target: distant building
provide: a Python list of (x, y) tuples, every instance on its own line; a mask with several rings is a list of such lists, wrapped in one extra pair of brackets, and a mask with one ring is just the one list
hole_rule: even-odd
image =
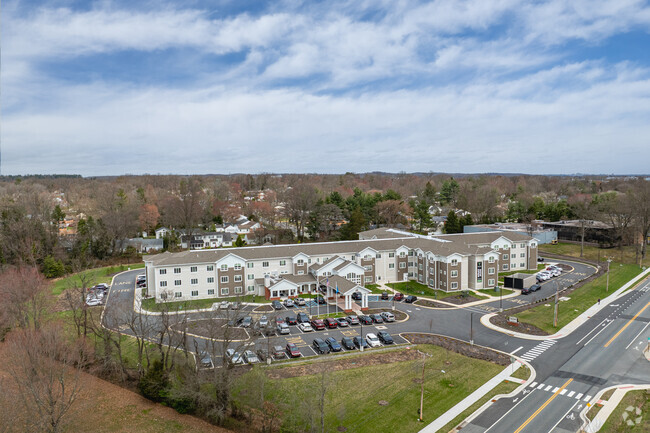
[[(605, 246), (613, 246), (619, 241), (619, 237), (614, 227), (601, 221), (591, 220), (584, 220), (585, 236), (585, 242), (593, 243)], [(582, 220), (565, 220), (567, 221), (547, 222), (540, 222), (542, 228), (556, 231), (558, 240), (573, 242), (580, 242), (581, 238), (583, 222)]]
[(530, 224), (520, 223), (502, 223), (486, 224), (468, 225), (464, 226), (464, 233), (474, 233), (494, 231), (515, 232), (531, 236), (538, 240), (540, 244), (547, 244), (554, 240), (558, 240), (558, 233), (554, 230), (542, 227), (541, 225), (542, 221), (534, 221)]

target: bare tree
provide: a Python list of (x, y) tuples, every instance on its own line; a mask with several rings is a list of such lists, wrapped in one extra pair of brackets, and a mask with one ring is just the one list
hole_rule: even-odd
[(0, 310), (0, 315), (9, 326), (16, 326), (27, 328), (33, 326), (36, 330), (40, 327), (51, 297), (49, 291), (49, 283), (35, 267), (8, 268), (0, 276)]
[(285, 215), (295, 227), (297, 236), (300, 241), (304, 240), (305, 229), (310, 213), (314, 210), (318, 200), (318, 193), (316, 189), (305, 180), (302, 180), (286, 191), (284, 195), (285, 207)]
[(80, 372), (86, 361), (85, 357), (86, 351), (82, 346), (71, 346), (65, 341), (63, 328), (52, 323), (38, 330), (26, 330), (16, 331), (10, 335), (8, 351), (9, 355), (7, 369), (16, 385), (20, 396), (27, 412), (31, 415), (28, 421), (33, 424), (33, 428), (50, 433), (58, 433), (62, 430), (66, 416), (70, 413), (81, 391)]
[(635, 218), (635, 223), (639, 237), (641, 253), (641, 261), (645, 260), (648, 238), (650, 235), (650, 182), (643, 179), (640, 179), (635, 182), (633, 193), (633, 198)]
[(64, 298), (66, 305), (71, 312), (73, 321), (78, 337), (87, 336), (88, 326), (88, 306), (86, 303), (86, 297), (88, 290), (95, 283), (91, 273), (81, 272), (77, 269), (73, 277), (69, 279), (68, 286), (64, 293)]

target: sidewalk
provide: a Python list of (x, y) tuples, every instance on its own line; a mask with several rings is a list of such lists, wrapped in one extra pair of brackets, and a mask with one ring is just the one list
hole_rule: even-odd
[(637, 390), (650, 389), (650, 385), (621, 385), (623, 386), (618, 386), (612, 396), (606, 401), (598, 400), (603, 394), (611, 388), (608, 388), (601, 391), (595, 400), (603, 406), (592, 421), (588, 422), (586, 418), (586, 414), (591, 407), (588, 406), (581, 412), (581, 416), (586, 425), (583, 430), (588, 433), (594, 433), (600, 430), (611, 414), (620, 403), (627, 392)]
[(495, 313), (482, 316), (480, 320), (483, 325), (493, 330), (504, 333), (511, 336), (524, 339), (535, 340), (557, 339), (565, 337), (589, 320), (593, 316), (623, 295), (632, 286), (650, 274), (650, 268), (642, 272), (606, 298), (601, 300), (599, 304), (595, 304), (577, 317), (554, 334), (543, 336), (537, 336), (515, 332), (496, 326), (488, 320), (497, 314)]
[[(435, 433), (447, 424), (452, 421), (464, 411), (477, 402), (502, 382), (507, 379), (520, 382), (523, 380), (510, 377), (513, 372), (520, 368), (522, 364), (520, 361), (516, 361), (508, 366), (502, 371), (484, 384), (471, 394), (421, 430), (420, 433)], [(477, 414), (480, 413), (488, 407), (484, 405), (473, 413)], [(527, 383), (535, 377), (534, 372), (528, 380), (523, 383)], [(531, 372), (535, 371), (531, 367)], [(518, 388), (514, 391), (518, 393)]]

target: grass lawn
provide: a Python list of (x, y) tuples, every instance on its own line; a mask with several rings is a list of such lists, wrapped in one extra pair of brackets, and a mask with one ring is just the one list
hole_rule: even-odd
[[(613, 248), (603, 249), (593, 246), (584, 246), (584, 258), (592, 260), (596, 260), (605, 261), (608, 257), (620, 263), (629, 264), (633, 264), (638, 263), (636, 256), (636, 246), (625, 246), (621, 248)], [(546, 252), (565, 255), (575, 257), (580, 257), (580, 244), (559, 243), (556, 245), (544, 244), (539, 246), (541, 255)], [(650, 254), (647, 254), (643, 264), (645, 267), (650, 266)]]
[(551, 306), (542, 305), (522, 312), (515, 315), (520, 321), (532, 324), (542, 329), (550, 334), (554, 333), (574, 319), (590, 307), (597, 303), (598, 299), (602, 299), (615, 291), (641, 272), (637, 265), (612, 263), (610, 269), (610, 274), (609, 291), (606, 291), (606, 286), (607, 276), (603, 275), (596, 279), (589, 282), (568, 295), (571, 300), (559, 302), (558, 327), (553, 327), (553, 310), (552, 301), (548, 301)]
[[(620, 403), (610, 416), (603, 426), (600, 432), (607, 433), (650, 432), (650, 392), (643, 390), (627, 392)], [(640, 407), (641, 411), (641, 422), (637, 424), (637, 417), (636, 412), (632, 412), (625, 410), (630, 406), (634, 408)], [(635, 422), (635, 426), (629, 426), (623, 418), (623, 413), (628, 411), (628, 418)]]
[(120, 272), (125, 271), (130, 267), (132, 269), (137, 269), (144, 268), (144, 263), (139, 263), (135, 264), (110, 266), (86, 270), (77, 274), (73, 274), (55, 281), (52, 289), (52, 293), (58, 296), (65, 290), (70, 287), (74, 287), (76, 283), (79, 284), (79, 274), (82, 274), (88, 277), (87, 285), (95, 285), (101, 283), (105, 283), (110, 284), (113, 275)]
[(379, 285), (375, 284), (366, 284), (364, 287), (368, 289), (374, 294), (381, 294), (385, 291), (379, 288)]
[(151, 311), (158, 312), (166, 308), (170, 311), (183, 310), (208, 309), (215, 303), (219, 303), (223, 301), (238, 302), (245, 302), (249, 303), (253, 302), (270, 304), (271, 303), (262, 296), (246, 295), (245, 296), (235, 297), (226, 297), (207, 299), (189, 300), (174, 302), (160, 303), (156, 303), (154, 298), (151, 298), (142, 300), (142, 308)]
[[(334, 432), (342, 425), (350, 432), (398, 432), (402, 433), (417, 432), (425, 426), (417, 420), (420, 403), (420, 384), (422, 360), (413, 360), (354, 368), (330, 372), (330, 385), (327, 393), (325, 423), (327, 432)], [(502, 370), (503, 367), (489, 362), (465, 357), (433, 345), (419, 345), (418, 349), (431, 355), (426, 358), (424, 405), (424, 423), (431, 422)], [(266, 394), (273, 399), (282, 399), (289, 395), (299, 395), (308, 389), (310, 395), (317, 395), (316, 387), (319, 382), (319, 374), (272, 381), (274, 390)], [(506, 391), (517, 384), (511, 384), (497, 392)], [(383, 406), (378, 403), (383, 400), (389, 404)]]
[(481, 289), (477, 291), (479, 292), (488, 295), (498, 297), (502, 295), (504, 296), (509, 295), (513, 293), (513, 290), (512, 290), (501, 288), (501, 292), (499, 292), (494, 289)]
[(440, 290), (436, 290), (415, 281), (407, 281), (409, 282), (387, 283), (386, 285), (403, 294), (408, 295), (425, 296), (436, 299), (441, 299), (452, 296), (457, 296), (460, 292), (447, 292)]

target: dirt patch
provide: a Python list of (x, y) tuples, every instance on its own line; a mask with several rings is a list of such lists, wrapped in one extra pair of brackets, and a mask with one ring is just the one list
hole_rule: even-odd
[(414, 350), (402, 349), (370, 354), (365, 354), (361, 356), (351, 357), (336, 357), (331, 360), (322, 362), (306, 364), (280, 368), (272, 368), (267, 371), (268, 376), (273, 379), (277, 379), (317, 374), (322, 369), (328, 371), (339, 371), (376, 365), (421, 359), (420, 354)]
[[(228, 320), (224, 319), (204, 319), (202, 320), (194, 321), (187, 323), (187, 332), (196, 335), (208, 338), (223, 339), (226, 337), (231, 340), (246, 340), (250, 338), (245, 329), (236, 327), (227, 327)], [(173, 325), (173, 329), (178, 332), (182, 332), (182, 324)]]
[(264, 313), (272, 312), (276, 310), (275, 309), (272, 305), (261, 305), (263, 306), (259, 306), (254, 309), (253, 312)]
[(477, 359), (489, 361), (501, 365), (505, 366), (510, 364), (510, 360), (508, 355), (475, 345), (471, 345), (465, 342), (451, 338), (432, 334), (408, 333), (401, 335), (413, 344), (432, 344), (465, 356)]
[(530, 335), (544, 336), (549, 334), (543, 330), (533, 325), (527, 323), (521, 322), (517, 325), (510, 324), (507, 320), (510, 315), (504, 314), (499, 314), (490, 318), (491, 323), (504, 329), (505, 330), (522, 333)]
[(379, 314), (383, 312), (388, 312), (392, 313), (395, 317), (395, 321), (399, 321), (407, 319), (407, 314), (401, 311), (397, 310), (393, 310), (389, 308), (385, 308), (381, 309), (371, 309), (364, 312), (366, 315), (373, 314)]
[(445, 302), (448, 302), (457, 305), (461, 305), (477, 301), (483, 300), (485, 298), (480, 298), (469, 295), (468, 296), (464, 296), (458, 295), (459, 296), (449, 297), (444, 299)]

